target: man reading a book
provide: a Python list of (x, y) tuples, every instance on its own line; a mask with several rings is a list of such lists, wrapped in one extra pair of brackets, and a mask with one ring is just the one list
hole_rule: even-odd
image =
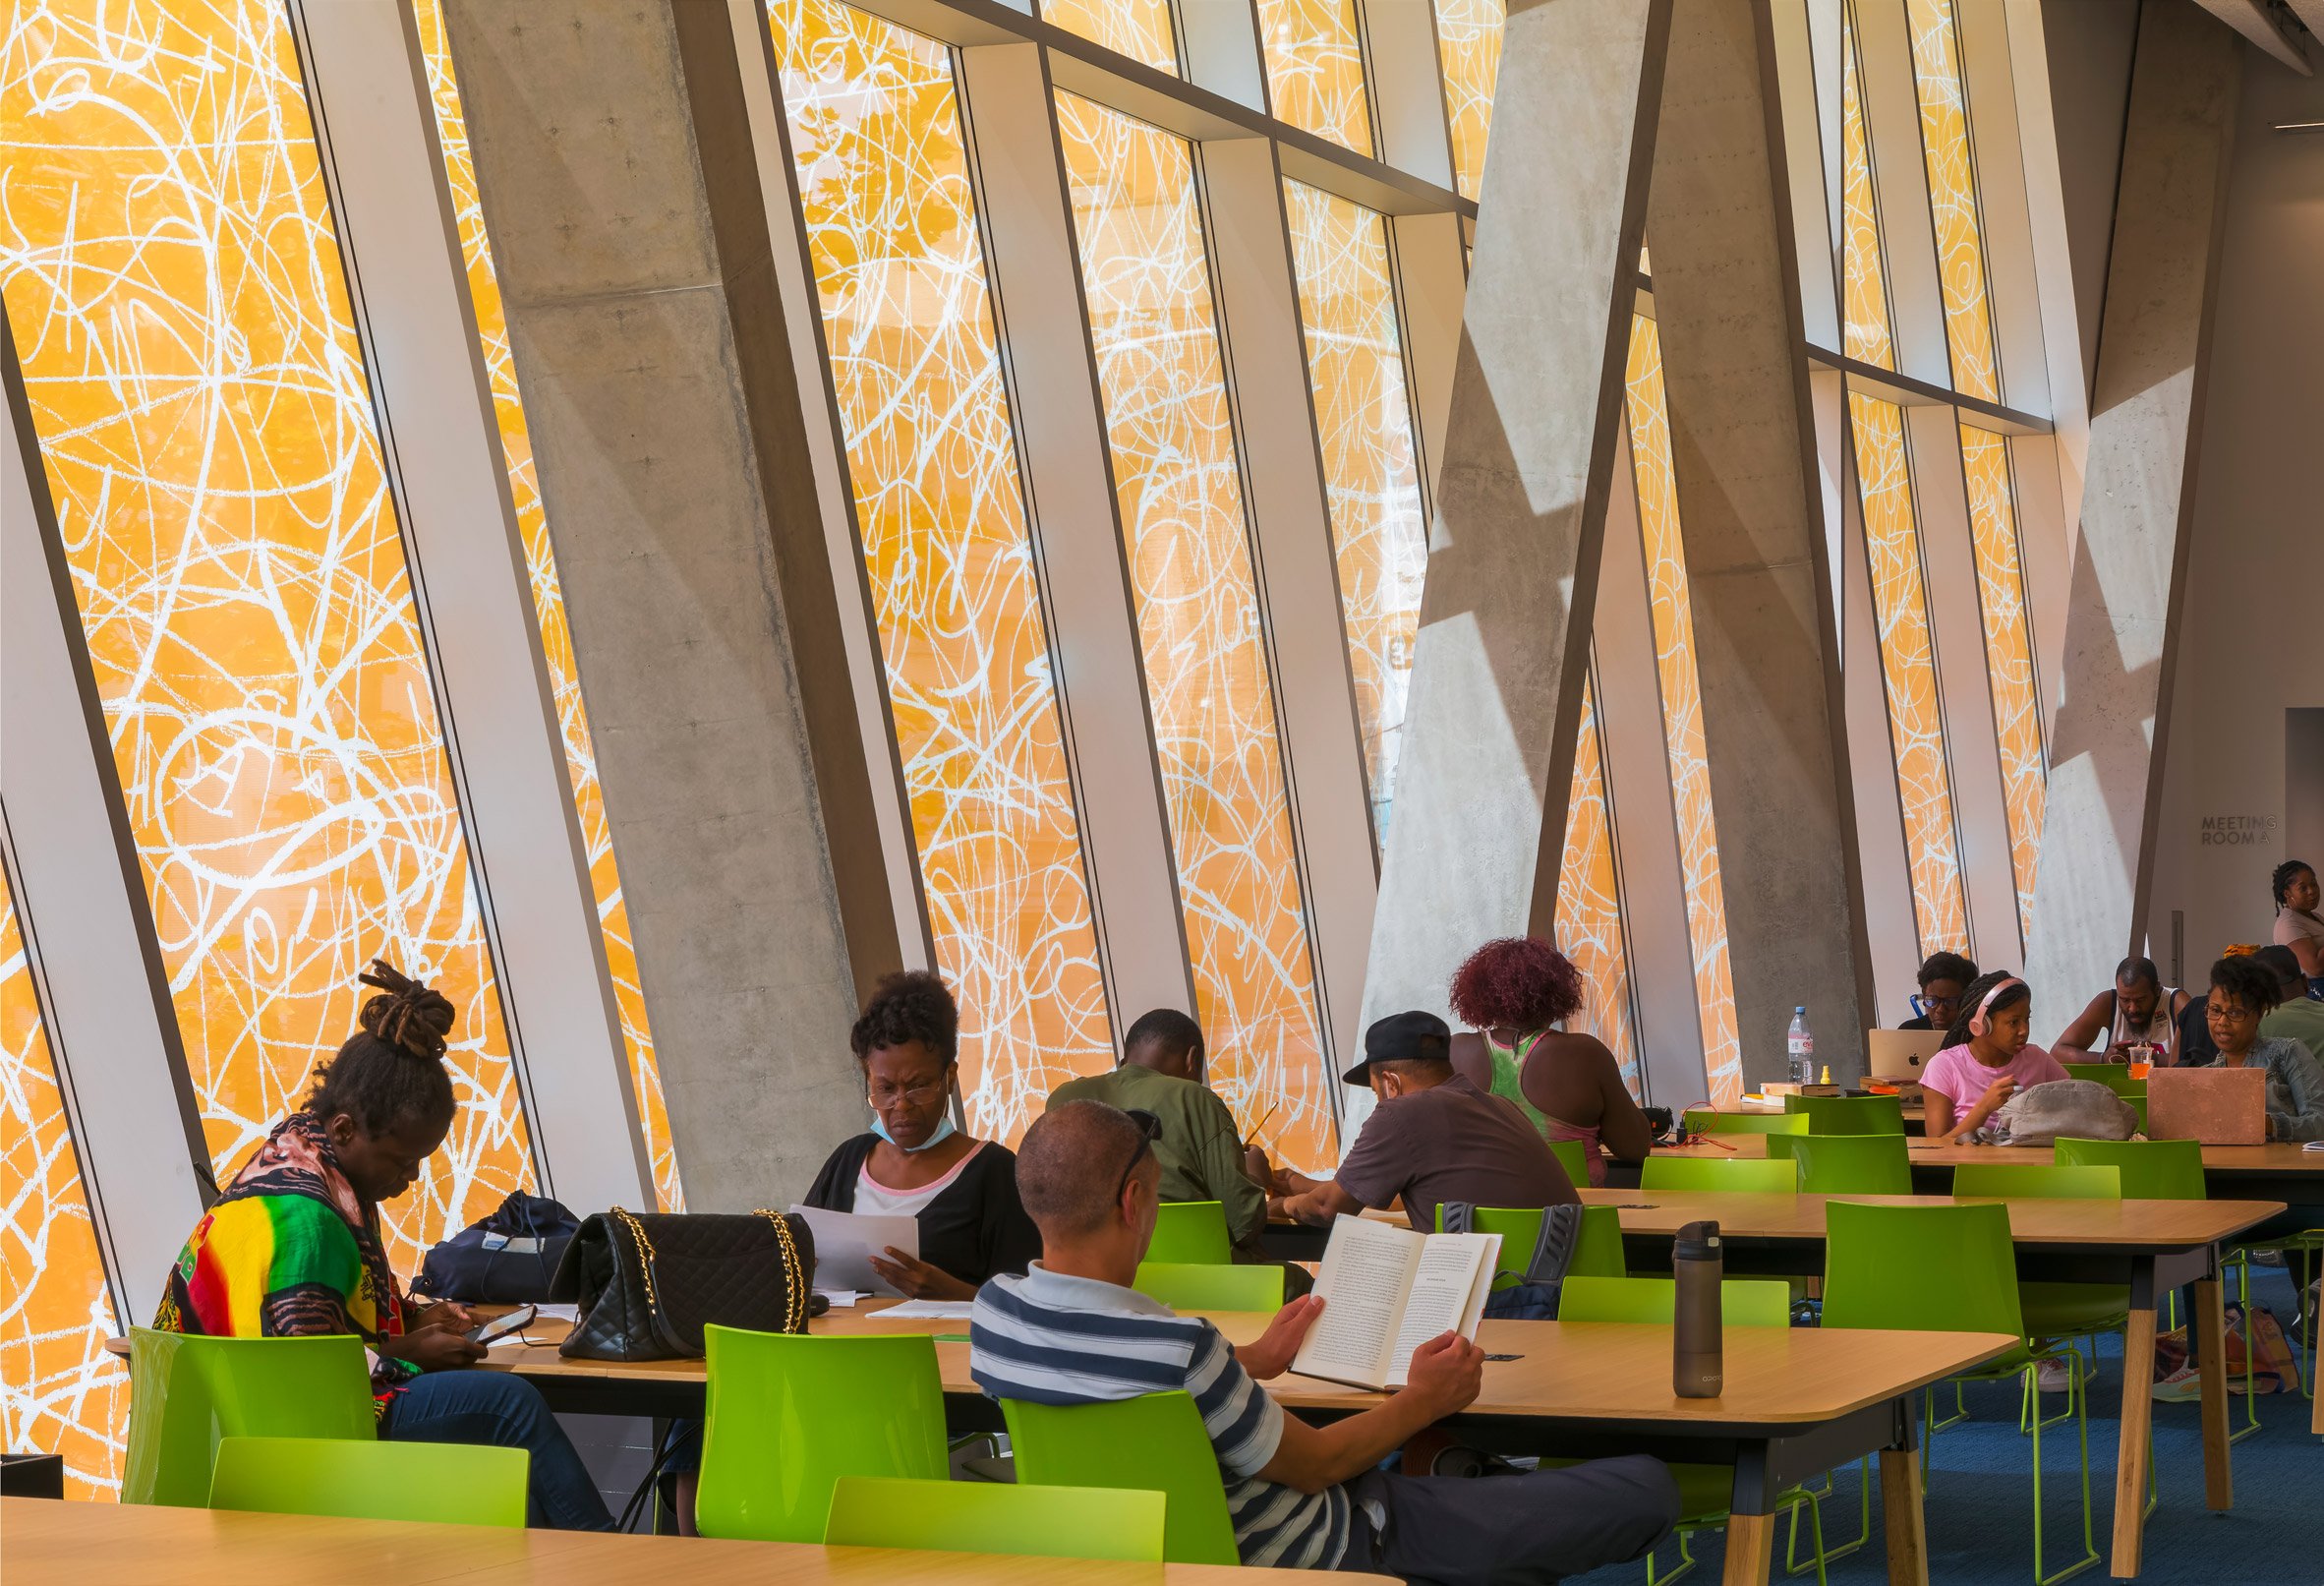
[(1327, 1224), (1337, 1215), (1393, 1205), (1401, 1197), (1414, 1229), (1432, 1230), (1439, 1203), (1461, 1202), (1483, 1206), (1532, 1208), (1578, 1202), (1572, 1182), (1539, 1131), (1510, 1100), (1483, 1091), (1453, 1069), (1449, 1027), (1430, 1013), (1413, 1011), (1376, 1021), (1365, 1032), (1365, 1059), (1344, 1074), (1345, 1084), (1371, 1087), (1379, 1099), (1333, 1181), (1314, 1181), (1285, 1169), (1277, 1172), (1269, 1211), (1276, 1219)]
[(1644, 1557), (1679, 1518), (1678, 1490), (1662, 1463), (1630, 1455), (1554, 1470), (1473, 1479), (1381, 1473), (1377, 1464), (1422, 1430), (1469, 1405), (1480, 1391), (1483, 1356), (1474, 1343), (1449, 1331), (1414, 1351), (1405, 1386), (1365, 1411), (1316, 1428), (1284, 1411), (1256, 1383), (1284, 1373), (1324, 1307), (1313, 1295), (1290, 1303), (1254, 1342), (1234, 1348), (1208, 1321), (1176, 1314), (1131, 1287), (1155, 1226), (1160, 1171), (1146, 1125), (1104, 1103), (1077, 1100), (1052, 1108), (1028, 1130), (1017, 1159), (1018, 1191), (1043, 1239), (1043, 1255), (1022, 1277), (1000, 1275), (980, 1288), (971, 1322), (971, 1376), (987, 1394), (1053, 1405), (1105, 1402), (1177, 1389), (1191, 1394), (1217, 1456), (1242, 1562), (1250, 1565), (1378, 1571), (1456, 1586), (1542, 1582)]

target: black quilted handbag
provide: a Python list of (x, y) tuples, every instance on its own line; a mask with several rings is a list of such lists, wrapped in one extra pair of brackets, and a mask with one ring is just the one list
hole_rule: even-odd
[(709, 1323), (772, 1332), (800, 1333), (807, 1331), (815, 1261), (811, 1233), (803, 1219), (762, 1209), (750, 1214), (636, 1214), (618, 1207), (584, 1220), (567, 1249), (551, 1287), (552, 1301), (578, 1304), (579, 1317), (559, 1352), (568, 1357), (626, 1362), (703, 1357), (704, 1328)]

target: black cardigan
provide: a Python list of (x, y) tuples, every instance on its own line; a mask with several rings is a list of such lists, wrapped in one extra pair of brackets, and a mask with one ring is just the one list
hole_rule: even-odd
[[(1040, 1235), (1021, 1206), (1015, 1182), (1015, 1155), (999, 1143), (987, 1141), (964, 1162), (956, 1179), (918, 1211), (919, 1259), (973, 1286), (1000, 1272), (1022, 1274), (1041, 1252)], [(804, 1202), (812, 1207), (846, 1212), (854, 1211), (858, 1176), (879, 1137), (868, 1132), (842, 1143), (825, 1162)]]

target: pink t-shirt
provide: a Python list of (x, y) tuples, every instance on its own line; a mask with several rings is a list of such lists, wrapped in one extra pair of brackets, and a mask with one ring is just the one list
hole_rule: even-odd
[(2020, 1092), (2033, 1085), (2068, 1079), (2064, 1069), (2044, 1048), (2028, 1043), (2004, 1067), (1991, 1067), (1978, 1060), (1968, 1042), (1941, 1049), (1925, 1066), (1920, 1083), (1925, 1089), (1944, 1094), (1952, 1101), (1956, 1123), (1972, 1107), (1996, 1080), (2005, 1076), (2014, 1080)]

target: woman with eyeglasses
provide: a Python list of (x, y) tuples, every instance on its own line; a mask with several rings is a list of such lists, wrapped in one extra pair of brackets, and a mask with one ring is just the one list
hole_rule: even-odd
[(951, 1104), (957, 1086), (958, 1008), (939, 975), (913, 970), (884, 977), (851, 1032), (850, 1041), (874, 1117), (872, 1130), (842, 1143), (826, 1161), (804, 1202), (808, 1205), (836, 1211), (913, 1216), (918, 1224), (918, 1258), (892, 1248), (872, 1263), (881, 1275), (910, 1298), (966, 1301), (995, 1273), (1022, 1273), (1041, 1251), (1040, 1237), (1017, 1199), (1014, 1154), (997, 1142), (976, 1140), (956, 1127)]

